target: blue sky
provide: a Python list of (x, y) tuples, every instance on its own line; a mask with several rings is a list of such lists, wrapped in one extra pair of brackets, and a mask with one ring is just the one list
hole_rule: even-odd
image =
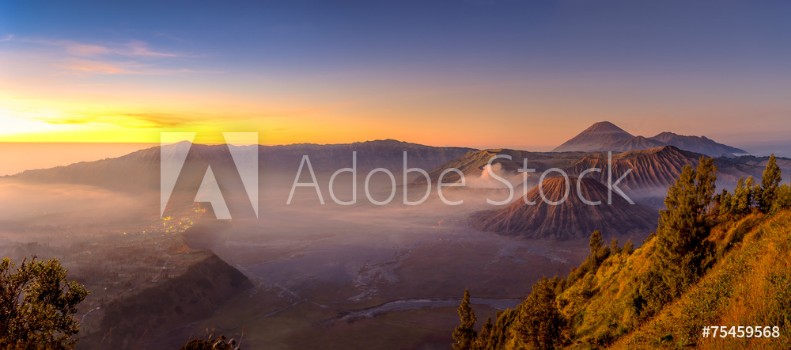
[[(0, 3), (0, 76), (4, 81), (6, 118), (34, 118), (39, 105), (58, 116), (57, 120), (37, 118), (51, 124), (78, 121), (96, 130), (119, 119), (124, 127), (156, 128), (186, 120), (208, 128), (222, 118), (243, 126), (253, 120), (271, 131), (272, 142), (338, 142), (387, 137), (432, 144), (447, 143), (477, 146), (545, 147), (559, 143), (594, 121), (608, 119), (637, 134), (651, 135), (666, 130), (689, 134), (706, 134), (727, 143), (744, 146), (785, 140), (788, 131), (791, 95), (791, 2), (777, 1), (366, 1), (197, 2), (193, 1), (72, 1), (66, 2), (8, 1)], [(329, 133), (321, 131), (341, 122), (350, 128)], [(152, 124), (152, 114), (168, 120)], [(49, 134), (72, 131), (53, 128)], [(438, 140), (438, 130), (450, 136)], [(392, 126), (385, 132), (380, 129), (383, 123)], [(513, 133), (515, 125), (525, 132)]]

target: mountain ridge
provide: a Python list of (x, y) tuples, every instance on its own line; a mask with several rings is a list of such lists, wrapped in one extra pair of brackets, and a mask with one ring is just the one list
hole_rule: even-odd
[(652, 137), (636, 136), (631, 134), (610, 122), (605, 121), (595, 123), (564, 143), (552, 150), (558, 152), (580, 151), (585, 152), (600, 152), (605, 151), (622, 152), (664, 146), (674, 146), (681, 149), (714, 157), (732, 157), (749, 154), (744, 150), (717, 142), (705, 136), (680, 135), (669, 131), (662, 132)]
[[(639, 204), (630, 204), (616, 193), (612, 193), (612, 201), (608, 204), (608, 187), (594, 179), (570, 177), (568, 181), (568, 194), (566, 190), (566, 179), (558, 176), (545, 179), (540, 186), (532, 189), (522, 198), (518, 199), (504, 208), (475, 213), (470, 218), (470, 225), (479, 230), (529, 238), (571, 239), (587, 237), (592, 231), (597, 230), (619, 236), (647, 234), (656, 225), (657, 215), (651, 210)], [(582, 198), (590, 202), (599, 202), (598, 206), (583, 202)], [(566, 198), (562, 203), (555, 205), (548, 203), (561, 201), (566, 194)], [(535, 204), (525, 204), (524, 198)]]

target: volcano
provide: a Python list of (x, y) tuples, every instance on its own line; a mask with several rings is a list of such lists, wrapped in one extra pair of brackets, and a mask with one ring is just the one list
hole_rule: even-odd
[(610, 146), (627, 142), (636, 137), (610, 122), (606, 121), (602, 121), (592, 125), (571, 139), (554, 149), (555, 152), (563, 152), (578, 151), (587, 152), (611, 150)]
[[(472, 215), (470, 219), (470, 225), (479, 230), (499, 233), (505, 235), (533, 238), (562, 240), (588, 237), (595, 230), (599, 230), (606, 235), (643, 237), (656, 227), (657, 215), (655, 211), (639, 204), (631, 204), (616, 193), (612, 192), (612, 200), (608, 205), (608, 188), (598, 181), (588, 178), (579, 179), (574, 177), (569, 178), (568, 187), (564, 177), (552, 177), (544, 180), (541, 185), (534, 188), (526, 194), (525, 199), (536, 204), (526, 204), (524, 200), (520, 199), (501, 209), (479, 212)], [(568, 190), (567, 199), (557, 206), (549, 203), (561, 200)], [(597, 205), (591, 205), (584, 202), (581, 197), (590, 202), (601, 202)]]
[(576, 136), (554, 149), (555, 152), (604, 152), (608, 151), (623, 152), (669, 146), (673, 146), (683, 150), (714, 157), (733, 157), (748, 154), (744, 150), (717, 142), (704, 136), (694, 136), (680, 135), (670, 132), (663, 132), (653, 137), (635, 136), (629, 133), (610, 122), (604, 121), (593, 124)]

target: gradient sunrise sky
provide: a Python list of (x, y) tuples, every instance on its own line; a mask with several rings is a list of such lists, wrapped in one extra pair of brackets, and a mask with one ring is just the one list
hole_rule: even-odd
[(607, 119), (634, 133), (649, 136), (667, 130), (685, 134), (703, 134), (734, 146), (786, 144), (791, 113), (791, 1), (388, 1), (275, 1), (269, 2), (199, 1), (1, 1), (0, 11), (0, 141), (49, 142), (159, 142), (159, 131), (260, 131), (262, 144), (279, 144), (301, 142), (334, 143), (390, 138), (433, 145), (548, 149), (559, 144), (594, 122)]

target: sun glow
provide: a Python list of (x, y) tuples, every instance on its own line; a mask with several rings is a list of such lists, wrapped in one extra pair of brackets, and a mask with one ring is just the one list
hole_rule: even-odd
[(60, 112), (56, 110), (47, 108), (37, 109), (29, 109), (24, 111), (12, 110), (8, 108), (0, 107), (0, 124), (3, 128), (0, 128), (0, 137), (11, 136), (22, 134), (37, 133), (46, 133), (74, 129), (69, 125), (58, 125), (49, 123), (45, 120), (52, 118), (61, 118)]

